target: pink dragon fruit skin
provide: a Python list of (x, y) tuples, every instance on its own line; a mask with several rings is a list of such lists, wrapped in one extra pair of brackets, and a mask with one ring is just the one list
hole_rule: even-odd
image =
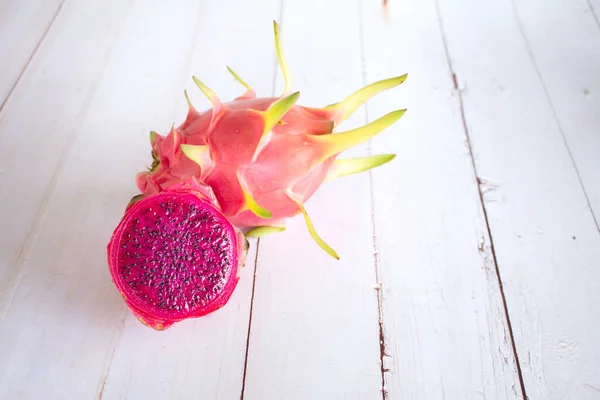
[(137, 186), (144, 195), (159, 193), (189, 176), (195, 176), (212, 188), (225, 216), (237, 227), (245, 231), (247, 236), (258, 236), (283, 230), (286, 219), (302, 212), (311, 235), (322, 248), (335, 258), (339, 258), (336, 252), (318, 236), (303, 205), (323, 183), (331, 179), (367, 170), (388, 162), (394, 158), (393, 153), (350, 159), (337, 159), (340, 153), (371, 138), (394, 123), (404, 114), (405, 110), (394, 111), (365, 126), (345, 132), (334, 133), (335, 127), (372, 96), (401, 84), (406, 79), (406, 75), (380, 81), (364, 87), (340, 102), (323, 108), (313, 108), (296, 105), (300, 93), (290, 94), (291, 77), (281, 48), (278, 25), (274, 23), (275, 44), (286, 87), (281, 97), (257, 98), (255, 93), (233, 70), (229, 70), (237, 80), (247, 88), (246, 93), (230, 102), (223, 104), (210, 89), (194, 76), (195, 83), (212, 103), (212, 108), (202, 112), (197, 111), (188, 100), (189, 110), (185, 121), (165, 136), (152, 132), (151, 143), (154, 162), (149, 171), (139, 173), (136, 178)]
[(239, 280), (239, 270), (245, 261), (248, 243), (242, 233), (230, 223), (223, 214), (210, 187), (200, 182), (193, 176), (173, 184), (165, 190), (149, 196), (141, 196), (129, 205), (122, 220), (115, 230), (107, 247), (109, 269), (114, 283), (132, 312), (142, 323), (156, 330), (163, 330), (182, 320), (203, 316), (220, 308), (227, 303)]

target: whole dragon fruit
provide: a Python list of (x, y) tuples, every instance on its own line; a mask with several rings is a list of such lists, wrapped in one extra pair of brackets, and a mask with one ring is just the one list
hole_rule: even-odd
[(189, 110), (185, 121), (163, 137), (155, 132), (151, 133), (153, 163), (149, 170), (138, 174), (136, 178), (138, 187), (144, 195), (157, 193), (189, 176), (195, 176), (212, 188), (225, 216), (237, 227), (244, 230), (247, 236), (259, 236), (285, 229), (285, 219), (300, 213), (304, 215), (310, 234), (321, 247), (335, 258), (339, 258), (335, 251), (318, 236), (303, 205), (326, 180), (371, 169), (394, 159), (394, 154), (387, 154), (348, 159), (336, 159), (341, 152), (366, 141), (394, 123), (404, 114), (405, 110), (394, 111), (365, 126), (345, 132), (333, 133), (334, 128), (372, 96), (403, 83), (406, 75), (380, 81), (364, 87), (340, 102), (323, 108), (312, 108), (296, 105), (300, 93), (289, 94), (293, 82), (282, 51), (278, 25), (274, 22), (276, 52), (285, 82), (284, 94), (279, 98), (257, 97), (254, 91), (229, 67), (231, 74), (248, 89), (245, 94), (228, 103), (222, 103), (212, 90), (194, 76), (195, 83), (212, 103), (212, 109), (199, 113), (188, 100)]
[(238, 272), (245, 260), (247, 242), (242, 233), (230, 223), (223, 214), (210, 187), (191, 177), (176, 183), (163, 191), (143, 198), (129, 205), (122, 220), (115, 230), (108, 246), (108, 262), (113, 281), (128, 306), (140, 321), (157, 330), (166, 329), (176, 322), (189, 318), (199, 317), (222, 307), (229, 299), (239, 280)]

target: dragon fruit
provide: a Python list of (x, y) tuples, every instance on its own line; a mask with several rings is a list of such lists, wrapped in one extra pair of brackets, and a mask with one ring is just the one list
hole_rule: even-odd
[(213, 91), (194, 76), (194, 82), (212, 104), (212, 108), (200, 113), (193, 107), (186, 92), (189, 110), (185, 121), (177, 127), (173, 126), (165, 137), (151, 131), (151, 142), (153, 162), (148, 171), (139, 173), (136, 178), (137, 186), (144, 195), (159, 193), (189, 176), (194, 176), (211, 187), (225, 216), (248, 236), (259, 236), (285, 230), (285, 219), (300, 213), (304, 216), (309, 231), (314, 240), (328, 253), (339, 260), (337, 253), (317, 234), (304, 206), (320, 185), (331, 179), (371, 169), (392, 160), (393, 153), (348, 159), (336, 159), (341, 152), (366, 141), (394, 123), (404, 114), (405, 110), (394, 111), (360, 128), (338, 133), (332, 131), (373, 95), (402, 84), (408, 75), (400, 76), (376, 82), (359, 90), (340, 102), (321, 108), (313, 108), (297, 105), (299, 91), (291, 94), (292, 78), (282, 50), (278, 24), (274, 22), (275, 44), (278, 61), (285, 81), (285, 88), (281, 97), (257, 97), (253, 89), (230, 68), (229, 73), (247, 89), (243, 95), (227, 103), (222, 103)]
[(227, 303), (239, 280), (239, 268), (244, 264), (248, 243), (244, 236), (223, 214), (210, 187), (200, 182), (193, 176), (174, 184), (159, 193), (140, 197), (128, 205), (124, 216), (115, 230), (108, 246), (108, 262), (113, 281), (133, 313), (141, 322), (157, 330), (163, 330), (184, 319), (199, 317), (219, 309)]
[(393, 153), (338, 160), (340, 153), (371, 138), (397, 121), (406, 110), (394, 111), (360, 128), (338, 133), (333, 130), (368, 99), (381, 92), (399, 85), (406, 79), (405, 75), (376, 82), (359, 90), (340, 102), (321, 108), (298, 106), (299, 92), (290, 94), (292, 85), (291, 75), (281, 47), (279, 26), (274, 22), (276, 54), (285, 80), (284, 93), (278, 97), (258, 97), (250, 86), (228, 67), (234, 78), (246, 87), (246, 93), (227, 103), (222, 103), (212, 90), (194, 76), (194, 82), (212, 103), (212, 108), (199, 113), (192, 105), (186, 93), (189, 111), (184, 122), (165, 136), (150, 132), (153, 164), (135, 177), (141, 193), (131, 200), (107, 247), (109, 269), (114, 283), (135, 316), (145, 325), (161, 331), (182, 320), (203, 316), (222, 307), (227, 303), (239, 280), (239, 269), (243, 266), (248, 250), (247, 237), (257, 237), (284, 230), (286, 219), (298, 214), (303, 215), (310, 234), (320, 247), (339, 260), (338, 255), (316, 232), (304, 204), (325, 181), (377, 167), (392, 160)]

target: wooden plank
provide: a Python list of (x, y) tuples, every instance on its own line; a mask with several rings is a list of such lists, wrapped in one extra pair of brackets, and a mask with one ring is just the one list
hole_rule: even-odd
[(19, 0), (7, 0), (0, 3), (0, 61), (0, 108), (0, 113), (9, 94), (14, 88), (21, 75), (36, 52), (61, 8), (64, 0), (35, 0), (26, 2)]
[[(555, 0), (551, 8), (539, 1), (531, 2), (515, 1), (515, 15), (532, 60), (541, 80), (561, 131), (566, 141), (595, 219), (596, 229), (600, 216), (600, 118), (600, 96), (600, 83), (597, 78), (600, 67), (600, 34), (597, 15), (590, 15), (586, 1), (573, 1)], [(593, 340), (587, 334), (592, 332), (583, 330), (580, 334), (585, 339), (581, 342), (577, 338), (567, 339), (561, 336), (568, 333), (559, 328), (555, 352), (560, 362), (549, 367), (550, 373), (560, 375), (551, 382), (573, 398), (596, 398), (600, 391), (600, 373), (596, 372), (600, 366), (599, 353)], [(600, 282), (600, 273), (592, 270), (579, 276), (592, 285)], [(598, 321), (577, 313), (576, 326), (584, 329)], [(600, 298), (596, 292), (588, 298), (587, 294), (579, 297), (583, 304), (597, 302)], [(532, 361), (533, 369), (546, 370), (546, 362), (540, 359)], [(574, 354), (570, 353), (573, 343), (580, 348)], [(580, 359), (579, 355), (584, 353), (587, 357)], [(600, 330), (595, 324), (595, 333)], [(572, 294), (568, 291), (563, 295), (567, 296)], [(591, 240), (597, 245), (599, 240)], [(600, 307), (593, 307), (597, 312)], [(564, 312), (570, 312), (568, 307)]]
[[(252, 242), (252, 251), (247, 258), (248, 262), (242, 273), (240, 282), (228, 304), (221, 310), (204, 318), (182, 322), (161, 333), (152, 332), (128, 315), (120, 342), (115, 352), (103, 393), (107, 399), (124, 398), (163, 399), (167, 398), (234, 399), (240, 397), (243, 378), (256, 247)], [(191, 50), (183, 49), (174, 57), (189, 56), (189, 60), (171, 65), (184, 73), (184, 81), (171, 82), (168, 90), (177, 94), (177, 121), (181, 121), (187, 109), (181, 89), (186, 87), (197, 109), (209, 108), (210, 104), (194, 85), (191, 79), (192, 74), (196, 75), (214, 90), (224, 102), (243, 93), (245, 89), (230, 76), (224, 66), (229, 65), (257, 90), (268, 93), (272, 91), (275, 68), (272, 23), (279, 13), (279, 1), (263, 0), (260, 5), (236, 1), (225, 2), (216, 0), (202, 3), (200, 8), (190, 5), (188, 11), (191, 15), (200, 15), (199, 19), (187, 22), (189, 33), (180, 32), (177, 39), (165, 40), (165, 44), (179, 40), (186, 44), (185, 37), (193, 38), (195, 43)], [(172, 97), (156, 96), (155, 107), (144, 111), (161, 114), (166, 118), (156, 127), (166, 131), (171, 127), (170, 113), (159, 109), (171, 103)], [(140, 85), (138, 89), (142, 94), (144, 90), (153, 91), (153, 87), (162, 88), (164, 83), (153, 83), (145, 89)], [(169, 12), (165, 3), (165, 10), (154, 9), (157, 19)], [(150, 48), (154, 39), (152, 34), (144, 43)], [(165, 72), (160, 79), (164, 80), (170, 76)], [(150, 29), (156, 24), (150, 23), (146, 27)], [(145, 144), (137, 143), (138, 147), (145, 148)], [(155, 35), (165, 35), (162, 30)], [(138, 161), (136, 168), (144, 165)]]
[[(55, 23), (7, 104), (0, 122), (0, 157), (4, 173), (0, 176), (0, 185), (2, 232), (0, 275), (0, 350), (4, 355), (0, 363), (0, 398), (93, 397), (111, 335), (111, 328), (120, 312), (114, 294), (112, 303), (95, 285), (104, 280), (106, 289), (109, 281), (104, 269), (98, 269), (104, 259), (101, 253), (106, 236), (97, 230), (105, 221), (105, 215), (89, 208), (97, 198), (91, 196), (102, 184), (101, 180), (84, 180), (75, 188), (70, 180), (56, 187), (62, 172), (73, 166), (79, 172), (96, 167), (98, 172), (107, 161), (106, 154), (89, 147), (74, 157), (80, 165), (65, 164), (64, 154), (72, 150), (73, 140), (82, 127), (81, 121), (91, 107), (92, 97), (120, 28), (128, 13), (130, 2), (98, 3), (94, 8), (87, 4), (73, 2), (65, 5)], [(97, 120), (96, 139), (101, 140), (103, 120)], [(111, 313), (107, 306), (117, 311)]]
[[(381, 398), (381, 377), (377, 312), (368, 175), (363, 174), (327, 183), (305, 204), (318, 232), (340, 255), (341, 261), (334, 260), (312, 241), (301, 216), (289, 219), (287, 232), (263, 238), (260, 243), (244, 399), (332, 399), (351, 398), (370, 399)], [(300, 105), (323, 106), (340, 100), (362, 86), (358, 2), (324, 2), (312, 0), (300, 2), (286, 2), (282, 18), (283, 47), (295, 80), (294, 90), (301, 90)], [(365, 124), (364, 113), (359, 111), (339, 129), (349, 129)], [(347, 154), (366, 154), (366, 146)], [(282, 90), (283, 86), (280, 78), (277, 90)]]
[(18, 87), (5, 105), (0, 123), (0, 198), (5, 206), (0, 209), (0, 220), (2, 224), (3, 239), (0, 244), (0, 316), (4, 313), (19, 279), (32, 243), (36, 236), (47, 211), (47, 199), (53, 183), (59, 178), (55, 171), (62, 168), (62, 155), (71, 144), (80, 127), (81, 120), (89, 108), (89, 102), (106, 63), (109, 53), (128, 10), (129, 2), (118, 2), (119, 6), (97, 9), (86, 4), (69, 3), (64, 6), (55, 23), (60, 28), (50, 30), (36, 57), (31, 62)]
[[(600, 337), (600, 328), (596, 316), (600, 315), (600, 295), (596, 289), (600, 284), (600, 239), (576, 172), (538, 74), (518, 25), (513, 4), (508, 0), (489, 3), (484, 6), (473, 0), (464, 0), (459, 2), (440, 1), (441, 16), (453, 64), (463, 96), (467, 126), (470, 133), (478, 171), (485, 194), (485, 204), (490, 224), (528, 397), (532, 399), (596, 399), (600, 385), (600, 353), (595, 338)], [(535, 22), (547, 28), (558, 21), (538, 20), (537, 14), (545, 15), (539, 2)], [(562, 49), (556, 49), (554, 63), (568, 63)], [(581, 62), (587, 63), (588, 55), (575, 53)], [(583, 49), (578, 44), (568, 55)], [(556, 46), (547, 37), (545, 46)], [(565, 17), (559, 9), (560, 21)]]
[(369, 119), (373, 120), (393, 108), (408, 107), (408, 112), (395, 131), (372, 140), (372, 153), (397, 153), (391, 167), (373, 170), (374, 211), (383, 304), (386, 380), (390, 399), (463, 399), (522, 399), (517, 369), (485, 220), (461, 119), (460, 106), (447, 61), (436, 13), (435, 0), (417, 2), (391, 2), (384, 8), (377, 2), (363, 1), (364, 42), (367, 79), (371, 81), (408, 72), (408, 79), (399, 89), (382, 94), (368, 104)]
[[(107, 163), (106, 154), (118, 155), (120, 151), (97, 152), (92, 142), (84, 151), (71, 143), (83, 125), (81, 120), (93, 106), (92, 97), (120, 28), (126, 18), (130, 3), (122, 2), (96, 7), (73, 3), (65, 5), (52, 30), (7, 105), (0, 126), (0, 150), (5, 172), (2, 177), (3, 216), (3, 245), (11, 245), (13, 249), (3, 248), (3, 253), (12, 257), (2, 288), (2, 311), (0, 327), (0, 350), (5, 355), (0, 363), (0, 398), (93, 397), (107, 348), (111, 338), (111, 326), (117, 323), (121, 313), (118, 295), (106, 296), (110, 282), (105, 270), (102, 244), (108, 237), (97, 229), (106, 223), (105, 214), (94, 209), (95, 200), (110, 203), (105, 197), (91, 197), (103, 184), (102, 179), (75, 182), (68, 179), (68, 174), (92, 170), (101, 171)], [(73, 158), (78, 161), (78, 166), (67, 162), (62, 156), (70, 150), (80, 151)], [(95, 133), (96, 141), (101, 142), (104, 119), (98, 119)], [(67, 181), (55, 187), (63, 171), (67, 171)], [(103, 282), (104, 291), (97, 289), (98, 282)]]
[(530, 56), (543, 85), (561, 131), (565, 138), (596, 219), (600, 219), (600, 127), (600, 82), (597, 77), (600, 66), (600, 31), (594, 16), (590, 14), (586, 1), (555, 0), (552, 7), (547, 7), (543, 1), (515, 1), (515, 9), (517, 20), (527, 45)]

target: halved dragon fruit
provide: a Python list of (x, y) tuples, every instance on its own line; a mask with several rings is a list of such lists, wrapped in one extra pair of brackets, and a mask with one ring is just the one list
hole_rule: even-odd
[(298, 92), (291, 94), (292, 80), (280, 43), (279, 26), (274, 22), (276, 52), (285, 82), (285, 91), (279, 98), (265, 97), (257, 98), (253, 89), (228, 67), (230, 72), (247, 90), (245, 94), (228, 103), (222, 103), (211, 89), (194, 76), (195, 83), (211, 102), (213, 108), (199, 113), (188, 100), (189, 110), (186, 120), (163, 137), (155, 132), (151, 133), (153, 163), (149, 170), (138, 174), (136, 180), (141, 192), (146, 194), (157, 193), (191, 174), (212, 187), (226, 217), (249, 236), (259, 236), (284, 230), (286, 218), (302, 213), (311, 236), (326, 251), (335, 258), (339, 258), (336, 252), (318, 236), (305, 208), (304, 204), (324, 182), (334, 178), (364, 171), (391, 161), (395, 155), (385, 154), (349, 159), (336, 159), (341, 152), (368, 140), (394, 123), (404, 114), (405, 110), (394, 111), (362, 127), (344, 132), (334, 133), (334, 128), (353, 113), (359, 106), (376, 94), (399, 85), (407, 79), (405, 75), (379, 81), (362, 88), (342, 101), (322, 108), (312, 108), (296, 105), (299, 96)]
[(222, 213), (211, 188), (192, 177), (174, 184), (160, 193), (139, 197), (129, 205), (108, 246), (108, 262), (113, 280), (128, 306), (141, 322), (157, 330), (164, 330), (180, 320), (202, 316), (218, 309), (228, 301), (239, 280), (238, 270), (244, 263), (248, 242), (240, 231), (232, 225)]

